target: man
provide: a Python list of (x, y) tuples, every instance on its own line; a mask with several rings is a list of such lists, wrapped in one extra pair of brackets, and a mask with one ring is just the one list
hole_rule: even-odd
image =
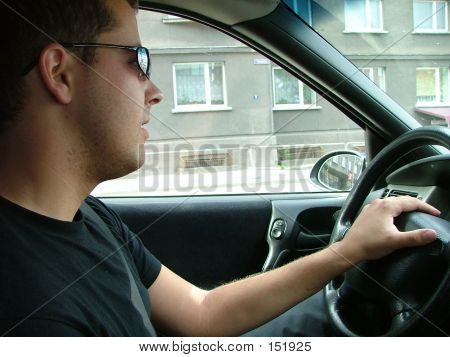
[(4, 335), (66, 335), (70, 336), (153, 335), (154, 331), (147, 321), (151, 312), (152, 322), (159, 330), (171, 335), (239, 335), (262, 324), (316, 293), (331, 279), (362, 260), (379, 258), (399, 248), (426, 244), (436, 239), (436, 232), (429, 230), (400, 233), (393, 224), (393, 218), (405, 211), (420, 210), (437, 215), (436, 209), (418, 200), (406, 197), (376, 201), (365, 208), (343, 240), (319, 252), (270, 272), (205, 291), (194, 286), (160, 264), (120, 220), (116, 214), (88, 194), (101, 182), (122, 176), (143, 165), (142, 147), (147, 135), (141, 127), (147, 120), (151, 107), (162, 100), (162, 93), (150, 80), (149, 61), (146, 50), (141, 48), (136, 19), (137, 0), (19, 0), (1, 0), (2, 46), (3, 44), (0, 116), (1, 120), (0, 149), (3, 154), (0, 163), (0, 252), (0, 332)]

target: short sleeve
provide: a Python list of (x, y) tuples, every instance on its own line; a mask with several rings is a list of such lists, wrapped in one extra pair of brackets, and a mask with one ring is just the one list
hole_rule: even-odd
[(134, 233), (127, 226), (121, 219), (118, 214), (109, 208), (103, 203), (103, 202), (89, 195), (86, 202), (107, 224), (111, 229), (112, 232), (121, 244), (127, 243), (128, 249), (132, 257), (141, 280), (144, 286), (148, 289), (154, 282), (157, 278), (161, 270), (161, 263), (144, 245), (141, 239)]
[(161, 268), (161, 264), (157, 258), (146, 248), (139, 237), (134, 233), (124, 224), (123, 225), (124, 237), (127, 237), (126, 240), (128, 243), (128, 248), (134, 260), (140, 276), (142, 282), (147, 289), (152, 285), (157, 278), (160, 272)]

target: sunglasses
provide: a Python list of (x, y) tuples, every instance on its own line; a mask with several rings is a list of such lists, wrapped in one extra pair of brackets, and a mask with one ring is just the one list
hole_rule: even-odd
[[(147, 48), (139, 46), (126, 46), (110, 44), (106, 44), (88, 43), (84, 44), (70, 43), (61, 43), (60, 45), (66, 48), (92, 47), (111, 48), (116, 48), (131, 51), (135, 53), (137, 63), (142, 75), (149, 79), (151, 74), (151, 62), (149, 50)], [(26, 67), (22, 74), (22, 75), (26, 75), (33, 67), (37, 65), (39, 59), (37, 59), (30, 64), (30, 65)]]

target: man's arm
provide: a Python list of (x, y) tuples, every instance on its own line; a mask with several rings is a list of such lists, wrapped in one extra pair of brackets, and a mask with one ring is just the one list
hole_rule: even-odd
[(164, 267), (153, 285), (149, 289), (153, 307), (153, 318), (155, 325), (170, 334), (199, 336), (210, 335), (216, 336), (229, 335), (239, 335), (264, 323), (317, 292), (331, 279), (363, 260), (380, 258), (400, 248), (427, 244), (436, 239), (436, 232), (428, 230), (419, 230), (408, 232), (399, 232), (393, 223), (394, 219), (403, 212), (420, 210), (437, 216), (440, 212), (431, 206), (419, 200), (409, 197), (399, 197), (375, 201), (364, 208), (362, 212), (346, 235), (345, 239), (330, 246), (317, 253), (307, 256), (280, 268), (231, 283), (209, 291), (202, 290), (194, 286)]

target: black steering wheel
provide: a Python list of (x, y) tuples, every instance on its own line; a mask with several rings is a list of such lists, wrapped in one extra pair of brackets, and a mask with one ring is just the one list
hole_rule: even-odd
[[(327, 284), (324, 290), (325, 301), (331, 322), (340, 334), (347, 336), (392, 336), (415, 335), (448, 335), (448, 327), (443, 326), (444, 320), (448, 321), (450, 308), (450, 223), (444, 219), (420, 212), (414, 212), (400, 215), (396, 223), (399, 230), (406, 231), (422, 228), (431, 228), (437, 231), (439, 237), (435, 242), (422, 247), (402, 249), (378, 260), (362, 262)], [(386, 147), (374, 158), (350, 193), (335, 224), (330, 240), (330, 244), (343, 239), (380, 177), (386, 177), (394, 163), (410, 152), (424, 145), (440, 145), (450, 148), (450, 130), (442, 127), (423, 127), (405, 133)]]

